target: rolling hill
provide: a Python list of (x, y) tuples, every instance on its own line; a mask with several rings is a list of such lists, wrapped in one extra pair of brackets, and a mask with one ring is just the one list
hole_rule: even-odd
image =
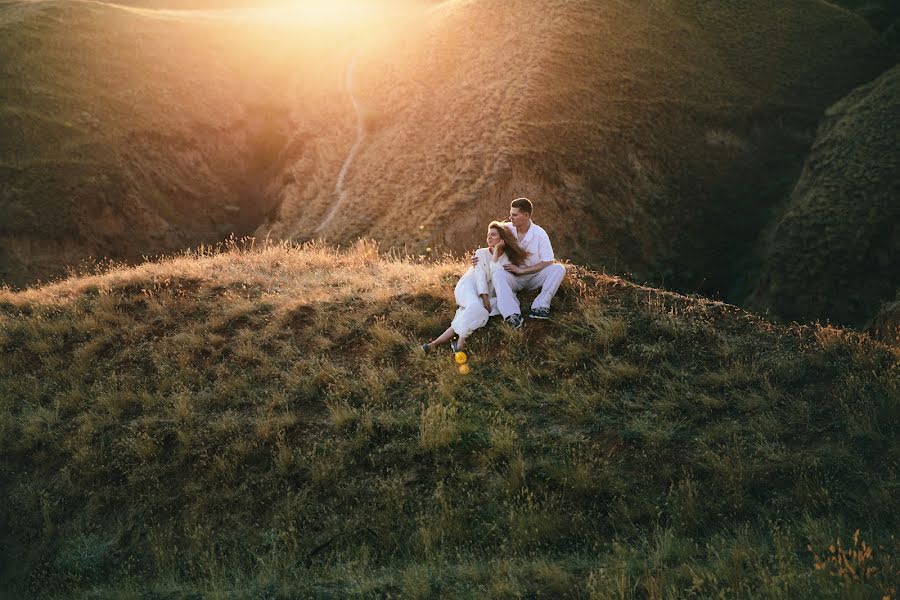
[[(891, 68), (889, 4), (808, 0), (792, 2), (449, 0), (437, 3), (395, 3), (377, 24), (339, 20), (325, 27), (243, 11), (252, 3), (198, 0), (135, 0), (122, 3), (0, 0), (0, 66), (0, 282), (26, 286), (95, 255), (133, 263), (92, 267), (50, 284), (0, 291), (0, 598), (774, 598), (893, 598), (900, 588), (900, 365), (898, 315), (897, 288), (897, 67)], [(423, 354), (417, 345), (443, 330), (454, 312), (452, 288), (465, 266), (455, 255), (479, 242), (483, 225), (519, 194), (532, 197), (560, 255), (572, 259), (549, 322), (529, 322), (519, 331), (494, 321), (469, 340), (471, 373), (458, 372), (449, 353)], [(871, 336), (828, 325), (777, 324), (729, 304), (643, 285), (597, 268), (740, 300), (781, 319), (834, 319), (870, 331)], [(202, 245), (199, 249), (149, 261), (142, 256)]]
[[(585, 264), (736, 302), (762, 298), (754, 305), (791, 318), (827, 318), (857, 325), (873, 313), (847, 320), (841, 312), (783, 310), (763, 292), (782, 246), (768, 248), (826, 109), (859, 85), (869, 82), (892, 63), (890, 49), (871, 26), (854, 13), (824, 1), (728, 3), (688, 1), (648, 3), (446, 1), (438, 3), (394, 3), (377, 26), (349, 20), (315, 28), (299, 20), (272, 21), (214, 7), (247, 8), (248, 3), (148, 0), (113, 6), (98, 2), (0, 2), (0, 53), (16, 58), (0, 65), (0, 281), (17, 287), (51, 277), (94, 256), (137, 263), (144, 256), (218, 242), (231, 234), (348, 244), (363, 235), (414, 253), (462, 252), (479, 242), (485, 222), (504, 214), (510, 198), (526, 194), (538, 203), (537, 221), (551, 230), (558, 254)], [(887, 13), (850, 5), (881, 28)], [(892, 250), (875, 239), (872, 252), (884, 255)]]
[(362, 234), (415, 251), (438, 247), (459, 251), (478, 242), (484, 222), (504, 214), (510, 199), (524, 194), (538, 202), (536, 220), (555, 233), (557, 247), (565, 257), (685, 288), (729, 297), (753, 284), (744, 280), (756, 238), (797, 177), (823, 111), (858, 84), (871, 80), (890, 63), (889, 51), (863, 19), (825, 2), (712, 3), (708, 2), (502, 2), (475, 0), (440, 3), (387, 42), (360, 44), (352, 63), (350, 91), (358, 105), (360, 133), (340, 189), (314, 184), (308, 177), (280, 191), (277, 209), (256, 234), (307, 240), (321, 236), (342, 243)]
[(831, 327), (774, 325), (732, 306), (655, 290), (570, 265), (550, 322), (531, 322), (516, 332), (494, 322), (470, 338), (472, 373), (458, 374), (450, 354), (424, 355), (416, 344), (443, 330), (453, 313), (452, 288), (464, 264), (380, 255), (374, 242), (359, 242), (350, 251), (281, 245), (173, 258), (0, 295), (0, 576), (10, 597), (47, 598), (298, 598), (613, 598), (880, 598), (894, 595), (900, 582), (897, 467), (900, 462), (900, 355), (865, 336)]
[[(340, 99), (340, 77), (331, 78), (330, 52), (339, 53), (340, 43), (327, 44), (313, 32), (273, 24), (236, 22), (199, 12), (143, 12), (96, 2), (1, 2), (0, 7), (0, 54), (16, 59), (0, 63), (0, 254), (0, 279), (15, 286), (58, 275), (91, 256), (134, 261), (144, 256), (220, 241), (232, 233), (239, 236), (255, 231), (272, 201), (279, 155), (284, 149), (308, 145), (320, 135), (328, 138), (320, 153), (327, 155), (331, 140), (341, 139), (343, 109), (328, 94)], [(318, 125), (321, 118), (330, 123), (327, 131)], [(346, 123), (346, 136), (352, 135), (352, 122)], [(316, 105), (314, 120), (308, 105)], [(318, 60), (310, 60), (312, 46)]]
[(876, 315), (882, 302), (893, 300), (900, 289), (900, 154), (897, 143), (900, 138), (900, 66), (896, 66), (876, 80), (855, 90), (827, 111), (800, 178), (780, 216), (761, 244), (764, 261), (759, 285), (748, 304), (760, 310), (768, 309), (782, 318), (794, 320), (829, 320), (843, 325), (861, 328)]
[(898, 59), (900, 59), (900, 5), (889, 0), (836, 0), (835, 3), (857, 13), (868, 21), (876, 31), (881, 33), (886, 43), (893, 48)]

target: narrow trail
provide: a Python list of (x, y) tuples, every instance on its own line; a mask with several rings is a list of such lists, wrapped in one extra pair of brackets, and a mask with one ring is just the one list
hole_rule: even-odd
[(353, 105), (357, 120), (357, 132), (356, 139), (340, 170), (333, 194), (336, 199), (316, 229), (317, 234), (328, 226), (341, 206), (343, 205), (346, 198), (346, 192), (343, 187), (346, 176), (365, 136), (365, 129), (361, 107), (359, 101), (352, 91), (353, 73), (358, 57), (354, 56), (348, 65), (345, 77), (345, 86)]

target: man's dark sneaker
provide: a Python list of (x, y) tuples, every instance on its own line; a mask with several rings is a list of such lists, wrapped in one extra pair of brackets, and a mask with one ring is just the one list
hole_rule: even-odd
[(458, 343), (457, 340), (451, 340), (450, 344), (452, 352), (455, 354), (459, 351)]
[(516, 329), (520, 328), (523, 324), (523, 320), (520, 314), (514, 314), (505, 318), (505, 321), (511, 328)]
[(424, 343), (420, 347), (423, 352), (427, 354), (431, 352), (432, 347), (428, 343)]
[(529, 318), (536, 319), (546, 320), (550, 318), (549, 312), (549, 308), (532, 308), (529, 314)]

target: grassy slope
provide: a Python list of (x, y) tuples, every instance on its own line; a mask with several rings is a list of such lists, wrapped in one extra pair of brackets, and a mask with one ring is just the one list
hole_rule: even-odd
[[(772, 203), (785, 196), (796, 177), (822, 111), (853, 87), (876, 76), (884, 67), (888, 53), (862, 19), (824, 2), (547, 2), (443, 2), (390, 43), (363, 46), (355, 75), (355, 92), (364, 108), (368, 132), (346, 180), (349, 199), (324, 234), (341, 242), (361, 233), (418, 250), (437, 245), (460, 251), (480, 238), (482, 224), (504, 213), (511, 197), (526, 194), (539, 202), (537, 221), (553, 229), (558, 249), (571, 258), (662, 279), (679, 286), (726, 294), (735, 283)], [(276, 234), (311, 237), (334, 198), (328, 189), (310, 197), (286, 189), (273, 229)]]
[[(900, 458), (900, 360), (897, 353), (850, 332), (827, 328), (774, 326), (730, 306), (658, 291), (572, 266), (557, 299), (554, 320), (511, 332), (494, 322), (472, 339), (472, 374), (458, 375), (448, 354), (425, 356), (414, 345), (442, 330), (452, 313), (452, 288), (463, 266), (453, 262), (426, 264), (380, 256), (371, 243), (360, 243), (345, 253), (312, 246), (182, 257), (0, 296), (0, 544), (4, 579), (27, 597), (192, 597), (446, 597), (647, 598), (678, 597), (881, 598), (898, 590), (898, 462)], [(856, 575), (835, 570), (839, 555), (858, 568)], [(852, 555), (866, 540), (874, 555)]]
[[(302, 149), (322, 138), (326, 147), (341, 137), (343, 108), (335, 111), (329, 93), (340, 94), (340, 77), (330, 78), (329, 51), (314, 35), (271, 27), (242, 27), (232, 24), (154, 18), (153, 13), (137, 13), (95, 3), (61, 2), (0, 2), (0, 54), (15, 58), (0, 65), (0, 177), (4, 182), (0, 196), (0, 280), (17, 285), (64, 272), (65, 267), (91, 255), (133, 260), (158, 252), (175, 250), (255, 230), (272, 200), (269, 188), (282, 149)], [(310, 47), (315, 45), (316, 61), (309, 61)], [(352, 135), (352, 122), (348, 119), (345, 133)]]
[(765, 243), (765, 268), (758, 288), (752, 301), (757, 308), (770, 308), (781, 317), (800, 320), (827, 319), (843, 325), (861, 327), (875, 315), (881, 303), (894, 298), (900, 287), (900, 156), (896, 143), (900, 136), (900, 66), (896, 66), (875, 81), (859, 88), (828, 110), (801, 176), (780, 218)]
[(900, 59), (900, 5), (889, 0), (834, 0), (835, 3), (859, 14), (869, 22), (874, 28), (885, 36), (886, 40), (896, 51)]
[[(333, 201), (337, 174), (354, 138), (354, 114), (342, 85), (351, 49), (361, 48), (354, 87), (363, 104), (368, 134), (347, 179), (349, 200), (325, 235), (345, 242), (364, 232), (420, 252), (428, 245), (462, 249), (480, 237), (483, 223), (502, 213), (510, 197), (526, 193), (541, 202), (539, 221), (552, 228), (558, 250), (565, 256), (694, 290), (742, 299), (751, 281), (750, 249), (774, 199), (784, 196), (795, 178), (821, 108), (880, 68), (883, 48), (863, 21), (822, 2), (717, 4), (682, 1), (647, 6), (624, 2), (497, 3), (482, 1), (440, 3), (421, 20), (408, 21), (388, 45), (350, 29), (337, 35), (164, 20), (89, 3), (0, 3), (1, 52), (17, 59), (0, 64), (0, 176), (8, 183), (0, 192), (0, 279), (17, 284), (59, 273), (90, 255), (130, 259), (254, 229), (272, 208), (277, 214), (257, 234), (311, 238)], [(212, 6), (214, 2), (138, 2), (165, 7)]]

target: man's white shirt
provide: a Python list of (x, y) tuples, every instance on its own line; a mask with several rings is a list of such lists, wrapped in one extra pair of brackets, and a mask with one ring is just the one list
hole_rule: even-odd
[(554, 256), (549, 237), (544, 229), (530, 221), (530, 227), (523, 237), (519, 239), (517, 230), (511, 222), (506, 224), (509, 229), (516, 237), (521, 247), (530, 254), (523, 264), (522, 267), (530, 267), (542, 262), (549, 261), (554, 261)]

